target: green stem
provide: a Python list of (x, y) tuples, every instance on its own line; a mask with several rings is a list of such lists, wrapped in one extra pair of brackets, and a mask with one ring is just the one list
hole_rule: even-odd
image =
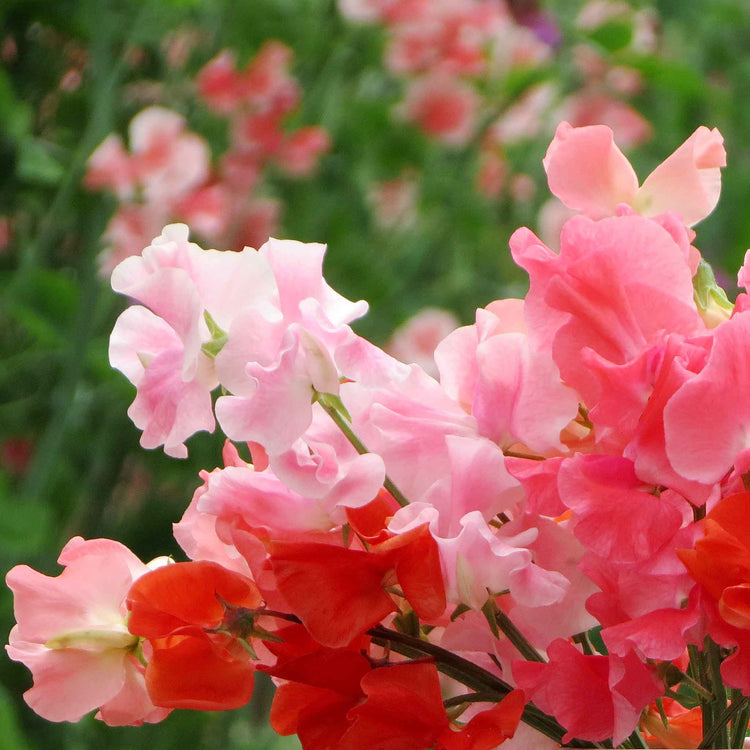
[(497, 702), (497, 693), (493, 692), (476, 692), (474, 693), (462, 694), (445, 700), (443, 703), (446, 709), (467, 703), (480, 702)]
[[(350, 423), (333, 402), (333, 399), (341, 400), (336, 397), (331, 398), (331, 394), (317, 393), (316, 400), (341, 430), (360, 455), (371, 453), (353, 430)], [(405, 507), (409, 505), (409, 501), (391, 479), (386, 474), (383, 485), (395, 499), (401, 507)]]
[[(692, 677), (699, 683), (705, 686), (710, 685), (706, 664), (706, 658), (704, 653), (695, 645), (688, 645), (688, 651), (690, 658), (690, 672)], [(705, 696), (700, 695), (702, 718), (702, 729), (704, 736), (713, 724), (713, 704), (712, 700), (707, 700)]]
[[(740, 708), (732, 721), (731, 736), (730, 746), (733, 748), (743, 748), (747, 733), (748, 725), (750, 718), (750, 702), (746, 702), (745, 705)], [(738, 690), (732, 690), (732, 706), (737, 701), (742, 699), (742, 693)]]
[(714, 723), (707, 732), (704, 732), (704, 738), (697, 748), (702, 749), (716, 747), (713, 743), (714, 739), (719, 736), (728, 725), (730, 721), (736, 714), (742, 710), (747, 709), (750, 697), (744, 696), (739, 699), (734, 701), (719, 715)]
[(544, 663), (546, 661), (531, 644), (505, 613), (498, 607), (495, 612), (495, 619), (499, 628), (524, 658), (530, 661), (540, 662)]
[(633, 732), (628, 738), (628, 743), (631, 748), (642, 749), (648, 749), (648, 746), (639, 731), (637, 727)]
[[(493, 674), (473, 663), (428, 641), (379, 626), (366, 631), (377, 645), (389, 645), (392, 650), (410, 657), (426, 654), (433, 656), (440, 671), (479, 693), (494, 695), (494, 701), (500, 700), (514, 688)], [(547, 715), (530, 702), (524, 709), (522, 720), (530, 726), (561, 744), (566, 731), (554, 718)], [(565, 747), (588, 748), (605, 747), (606, 745), (573, 738)]]
[[(718, 645), (708, 636), (704, 647), (708, 658), (709, 675), (712, 683), (712, 691), (715, 696), (712, 709), (714, 717), (719, 716), (723, 716), (727, 709), (727, 695), (720, 671), (721, 657)], [(713, 748), (729, 748), (730, 736), (728, 718), (723, 724), (715, 718), (712, 730), (717, 727)]]

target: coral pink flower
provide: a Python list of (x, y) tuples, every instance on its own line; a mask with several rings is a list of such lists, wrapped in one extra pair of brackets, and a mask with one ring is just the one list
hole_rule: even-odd
[(620, 745), (636, 726), (642, 709), (662, 694), (663, 687), (647, 667), (632, 654), (624, 659), (614, 656), (583, 655), (571, 644), (559, 638), (548, 648), (549, 664), (517, 661), (513, 662), (513, 674), (518, 684), (538, 707), (554, 716), (568, 730), (562, 741), (567, 743), (574, 737), (599, 742), (611, 737), (615, 746)]
[(321, 156), (330, 149), (330, 139), (327, 133), (322, 127), (310, 126), (299, 129), (287, 136), (276, 153), (276, 159), (282, 169), (289, 175), (297, 177), (310, 175), (315, 169)]
[(433, 74), (414, 80), (410, 83), (405, 100), (399, 109), (404, 119), (414, 123), (428, 134), (449, 145), (456, 146), (464, 145), (470, 138), (474, 132), (479, 103), (479, 98), (473, 88), (459, 79), (440, 74)]
[(112, 725), (122, 725), (161, 721), (169, 712), (153, 706), (146, 691), (143, 668), (135, 655), (140, 640), (127, 629), (125, 599), (133, 581), (150, 570), (123, 545), (107, 539), (87, 540), (75, 536), (63, 549), (58, 560), (66, 569), (56, 578), (45, 576), (24, 565), (13, 567), (5, 580), (15, 594), (15, 615), (18, 622), (11, 632), (7, 649), (10, 658), (25, 663), (34, 675), (34, 685), (25, 695), (26, 702), (41, 716), (52, 721), (77, 721), (88, 712), (99, 708), (97, 717)]
[[(750, 429), (750, 405), (744, 395), (747, 385), (747, 363), (750, 352), (750, 314), (743, 312), (714, 329), (713, 345), (705, 367), (676, 391), (664, 408), (664, 427), (667, 457), (677, 473), (688, 479), (704, 483), (718, 482), (734, 465), (741, 474), (750, 469), (750, 441), (747, 434)], [(711, 404), (710, 409), (697, 406)]]
[(652, 172), (639, 189), (636, 175), (627, 159), (615, 145), (612, 130), (605, 126), (595, 125), (575, 128), (563, 121), (559, 126), (544, 159), (550, 190), (568, 206), (595, 218), (613, 215), (619, 203), (626, 203), (647, 216), (655, 216), (670, 211), (679, 211), (685, 224), (691, 226), (706, 217), (716, 205), (720, 191), (720, 169), (727, 163), (723, 139), (718, 130), (701, 126), (669, 157)]
[(196, 79), (196, 84), (199, 96), (214, 110), (223, 114), (229, 113), (238, 107), (242, 99), (241, 82), (236, 70), (236, 63), (234, 55), (230, 50), (224, 50), (215, 57), (200, 70)]

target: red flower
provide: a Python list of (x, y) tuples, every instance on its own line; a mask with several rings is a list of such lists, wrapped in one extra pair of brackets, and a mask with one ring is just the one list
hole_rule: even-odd
[(270, 560), (279, 590), (295, 613), (319, 643), (332, 647), (345, 646), (397, 608), (391, 596), (385, 589), (389, 584), (398, 582), (408, 602), (419, 616), (425, 619), (434, 619), (443, 613), (446, 603), (437, 545), (425, 525), (372, 546), (368, 552), (319, 543), (273, 542), (270, 546)]
[(679, 550), (678, 555), (692, 576), (717, 603), (720, 615), (728, 624), (741, 629), (750, 629), (750, 519), (750, 492), (742, 492), (727, 497), (721, 500), (703, 521), (705, 536), (697, 541), (694, 550)]
[(165, 707), (204, 710), (223, 710), (240, 707), (249, 701), (252, 694), (254, 666), (249, 654), (239, 641), (250, 633), (254, 620), (244, 610), (257, 608), (262, 602), (259, 592), (252, 581), (215, 563), (202, 561), (169, 565), (150, 572), (135, 581), (128, 594), (127, 603), (130, 614), (127, 626), (132, 634), (147, 638), (154, 652), (146, 668), (146, 686), (153, 704)]
[(491, 709), (478, 714), (458, 732), (451, 724), (444, 709), (437, 667), (430, 663), (397, 663), (375, 668), (363, 652), (368, 642), (365, 638), (348, 648), (330, 648), (317, 644), (300, 625), (278, 631), (285, 643), (268, 645), (279, 659), (275, 667), (264, 669), (272, 676), (290, 681), (281, 684), (275, 695), (271, 711), (271, 724), (276, 732), (283, 735), (298, 734), (304, 750), (359, 750), (364, 747), (382, 750), (413, 750), (430, 747), (440, 750), (491, 750), (513, 735), (521, 717), (525, 702), (523, 691), (514, 691)]

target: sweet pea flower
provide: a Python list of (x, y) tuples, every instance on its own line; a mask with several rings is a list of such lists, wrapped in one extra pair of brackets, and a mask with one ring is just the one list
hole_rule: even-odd
[(448, 145), (458, 147), (466, 144), (474, 132), (479, 106), (479, 99), (474, 89), (460, 79), (442, 74), (430, 74), (424, 77), (415, 79), (410, 83), (405, 100), (399, 107), (399, 112), (404, 119), (414, 123), (428, 134)]
[(669, 157), (651, 173), (639, 189), (638, 179), (630, 163), (615, 144), (612, 130), (606, 126), (594, 125), (575, 128), (563, 121), (558, 127), (544, 160), (550, 189), (565, 205), (596, 219), (614, 215), (619, 203), (626, 203), (643, 215), (651, 217), (670, 211), (680, 212), (685, 225), (692, 226), (710, 214), (718, 201), (721, 187), (720, 168), (726, 165), (726, 155), (721, 134), (702, 125)]
[(406, 363), (416, 363), (429, 374), (434, 376), (438, 374), (434, 359), (434, 353), (437, 346), (445, 337), (457, 328), (458, 320), (451, 312), (435, 308), (424, 308), (404, 322), (392, 335), (385, 347), (386, 351), (398, 359)]
[(246, 307), (237, 315), (228, 328), (227, 342), (216, 357), (218, 379), (233, 393), (217, 400), (216, 413), (223, 430), (232, 440), (248, 440), (260, 443), (271, 454), (285, 452), (312, 422), (312, 399), (315, 392), (337, 394), (339, 390), (339, 371), (335, 360), (337, 350), (352, 342), (355, 337), (348, 324), (366, 311), (366, 303), (349, 301), (337, 293), (323, 280), (322, 267), (325, 245), (270, 239), (257, 254), (272, 270), (278, 293), (268, 304), (257, 302)]
[(614, 746), (619, 746), (636, 727), (641, 711), (653, 700), (662, 694), (663, 687), (647, 666), (632, 655), (624, 659), (614, 656), (583, 655), (573, 645), (559, 638), (548, 648), (549, 664), (515, 661), (513, 665), (513, 674), (518, 684), (538, 707), (555, 716), (568, 731), (562, 741), (567, 742), (576, 737), (593, 741), (600, 741), (612, 737)]
[[(127, 629), (125, 600), (132, 583), (150, 570), (129, 550), (117, 542), (106, 539), (85, 540), (75, 536), (64, 547), (57, 562), (66, 567), (58, 577), (48, 577), (24, 565), (14, 566), (5, 580), (14, 593), (16, 624), (10, 634), (6, 649), (11, 659), (22, 662), (33, 672), (34, 686), (25, 693), (25, 699), (34, 711), (50, 721), (77, 721), (86, 713), (99, 708), (97, 716), (109, 725), (134, 725), (161, 721), (169, 712), (153, 705), (146, 690), (143, 667), (137, 657), (140, 640)], [(163, 561), (154, 561), (154, 567)]]

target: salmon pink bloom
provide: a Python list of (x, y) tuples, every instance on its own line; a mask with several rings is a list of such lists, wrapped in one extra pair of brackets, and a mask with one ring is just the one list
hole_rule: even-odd
[(473, 88), (457, 78), (440, 74), (432, 74), (411, 82), (404, 102), (400, 105), (399, 110), (404, 119), (417, 125), (429, 135), (451, 146), (460, 146), (465, 144), (474, 132), (479, 105), (479, 98)]
[(169, 712), (154, 705), (147, 694), (142, 665), (136, 657), (139, 647), (139, 638), (127, 630), (125, 600), (133, 581), (150, 570), (132, 552), (117, 542), (106, 539), (85, 540), (76, 536), (62, 549), (58, 562), (66, 568), (57, 578), (48, 577), (24, 565), (14, 566), (5, 580), (14, 593), (16, 624), (9, 635), (8, 655), (14, 660), (23, 662), (32, 672), (35, 684), (25, 695), (26, 701), (37, 714), (51, 721), (78, 721), (86, 713), (99, 708), (97, 716), (109, 725), (127, 725), (161, 721)]
[[(677, 389), (664, 408), (664, 428), (666, 455), (677, 473), (689, 480), (705, 483), (718, 482), (734, 466), (740, 475), (750, 470), (750, 405), (744, 395), (747, 387), (747, 362), (750, 355), (750, 313), (740, 312), (713, 330), (713, 341), (707, 362), (700, 372)], [(696, 409), (697, 404), (711, 405), (709, 408)]]
[(255, 610), (263, 603), (258, 589), (250, 579), (212, 562), (201, 561), (174, 564), (139, 578), (127, 594), (127, 606), (130, 613), (128, 628), (131, 634), (147, 639), (153, 650), (144, 674), (149, 695), (156, 705), (172, 708), (186, 708), (200, 710), (224, 710), (244, 706), (253, 694), (254, 666), (247, 651), (238, 643), (255, 632)]
[(566, 205), (596, 219), (615, 214), (618, 204), (626, 203), (649, 218), (672, 210), (680, 213), (685, 224), (691, 226), (705, 218), (714, 208), (718, 200), (721, 187), (720, 168), (727, 164), (722, 135), (716, 130), (701, 126), (676, 151), (654, 170), (639, 189), (637, 176), (627, 159), (615, 144), (612, 130), (606, 126), (594, 125), (575, 128), (563, 121), (559, 126), (544, 159), (550, 190)]

